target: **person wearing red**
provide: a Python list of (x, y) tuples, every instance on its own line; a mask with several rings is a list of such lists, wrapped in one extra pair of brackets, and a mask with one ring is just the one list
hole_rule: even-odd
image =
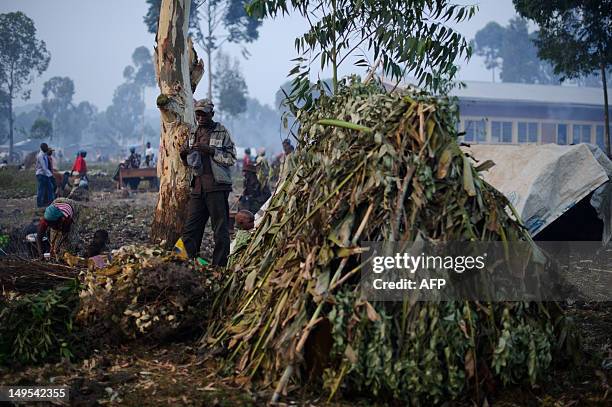
[(242, 164), (243, 172), (252, 162), (251, 152), (250, 148), (246, 148), (245, 151)]
[(87, 166), (85, 161), (86, 153), (85, 151), (79, 151), (75, 160), (72, 170), (73, 174), (75, 171), (81, 179), (82, 178), (87, 175)]

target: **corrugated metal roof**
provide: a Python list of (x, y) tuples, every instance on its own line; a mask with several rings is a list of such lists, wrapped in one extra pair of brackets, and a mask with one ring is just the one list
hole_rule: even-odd
[[(577, 105), (588, 105), (603, 106), (604, 102), (603, 89), (586, 87), (544, 85), (509, 83), (500, 83), (469, 81), (464, 81), (466, 87), (462, 89), (454, 89), (451, 94), (461, 99), (480, 100), (487, 100), (546, 103)], [(612, 89), (608, 89), (608, 93), (612, 98)]]
[[(511, 83), (500, 83), (473, 81), (463, 81), (467, 86), (462, 89), (454, 89), (450, 94), (465, 100), (469, 100), (506, 101), (554, 104), (577, 105), (604, 106), (603, 88), (568, 86), (546, 85)], [(395, 82), (387, 79), (383, 79), (383, 85), (389, 90), (395, 87)], [(408, 84), (402, 82), (397, 88), (402, 88)], [(608, 89), (609, 96), (612, 100), (612, 89)]]

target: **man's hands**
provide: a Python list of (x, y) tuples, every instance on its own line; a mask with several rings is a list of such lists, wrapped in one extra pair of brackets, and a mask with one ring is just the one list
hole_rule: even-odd
[(215, 148), (211, 146), (201, 143), (197, 143), (193, 145), (192, 149), (200, 152), (204, 154), (213, 155), (215, 151)]

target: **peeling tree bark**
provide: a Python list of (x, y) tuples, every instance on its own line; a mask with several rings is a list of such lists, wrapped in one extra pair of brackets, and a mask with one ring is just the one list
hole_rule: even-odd
[(180, 235), (186, 215), (186, 206), (189, 196), (189, 175), (186, 167), (182, 164), (179, 154), (181, 146), (187, 142), (194, 124), (193, 93), (204, 72), (203, 62), (198, 57), (188, 36), (188, 25), (191, 0), (162, 0), (155, 49), (155, 65), (160, 94), (156, 100), (161, 116), (161, 128), (160, 149), (157, 170), (160, 181), (160, 188), (151, 233), (152, 240), (156, 242), (165, 241), (165, 246), (172, 246)]

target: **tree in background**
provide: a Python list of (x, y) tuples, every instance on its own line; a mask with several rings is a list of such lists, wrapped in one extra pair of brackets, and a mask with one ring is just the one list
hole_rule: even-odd
[(246, 112), (247, 106), (247, 99), (248, 89), (237, 59), (232, 62), (227, 54), (219, 52), (217, 62), (217, 73), (215, 76), (215, 94), (217, 102), (216, 108), (222, 113), (234, 117)]
[(609, 113), (606, 70), (612, 66), (612, 0), (552, 0), (545, 2), (530, 0), (514, 0), (514, 4), (518, 12), (523, 16), (536, 22), (540, 29), (536, 43), (539, 50), (538, 55), (553, 64), (555, 72), (568, 78), (576, 78), (597, 72), (601, 75), (604, 97), (605, 145), (607, 155), (611, 157)]
[[(207, 57), (208, 81), (208, 97), (212, 99), (213, 86), (215, 78), (213, 71), (213, 54), (227, 41), (235, 44), (252, 42), (258, 38), (258, 30), (262, 20), (248, 16), (245, 10), (245, 6), (250, 0), (190, 0), (191, 14), (189, 18), (189, 33), (197, 45), (203, 49)], [(147, 0), (149, 8), (144, 20), (149, 32), (156, 34), (161, 0)], [(249, 55), (243, 47), (243, 55)]]
[[(249, 13), (258, 18), (289, 14), (289, 8), (303, 16), (309, 23), (309, 30), (294, 41), (298, 53), (297, 64), (289, 73), (294, 77), (292, 84), (292, 102), (306, 100), (305, 108), (311, 106), (310, 68), (318, 61), (321, 69), (332, 68), (332, 90), (336, 91), (338, 84), (338, 69), (347, 59), (358, 53), (363, 57), (354, 64), (375, 69), (380, 64), (385, 74), (399, 81), (407, 74), (413, 75), (421, 85), (437, 90), (441, 74), (452, 77), (457, 73), (456, 59), (462, 56), (469, 57), (471, 51), (468, 43), (458, 32), (449, 27), (450, 23), (456, 23), (472, 18), (478, 7), (457, 5), (448, 0), (431, 1), (427, 0), (296, 0), (287, 1), (266, 0), (254, 0), (248, 7)], [(373, 65), (368, 62), (368, 54), (373, 54)]]
[(51, 122), (57, 145), (62, 146), (66, 146), (79, 143), (85, 130), (91, 121), (97, 111), (96, 107), (89, 102), (85, 101), (76, 105), (72, 102), (75, 91), (74, 82), (68, 77), (61, 77), (57, 76), (51, 78), (44, 83), (42, 93), (44, 98), (41, 102), (40, 108), (42, 112), (42, 116)]
[(54, 129), (56, 129), (56, 142), (61, 145), (62, 140), (59, 137), (66, 134), (72, 108), (72, 99), (75, 92), (74, 82), (68, 77), (63, 77), (55, 76), (46, 81), (43, 85), (42, 93), (44, 98), (41, 103), (41, 107), (44, 117), (51, 122)]
[(0, 89), (0, 143), (5, 141), (9, 136), (9, 123), (8, 125), (10, 115), (9, 110), (10, 103), (8, 94)]
[(44, 118), (38, 118), (33, 124), (30, 131), (30, 136), (35, 139), (52, 139), (53, 129), (52, 122)]
[(534, 41), (537, 37), (537, 32), (529, 33), (526, 19), (517, 17), (510, 20), (507, 27), (503, 27), (495, 22), (490, 22), (482, 29), (477, 32), (472, 42), (475, 54), (485, 57), (485, 65), (488, 70), (492, 70), (493, 82), (495, 82), (495, 68), (501, 68), (500, 74), (501, 82), (550, 84), (559, 83), (559, 79), (553, 72), (550, 64), (538, 58), (537, 49)]
[(149, 87), (153, 87), (156, 85), (154, 68), (152, 55), (149, 49), (143, 45), (135, 49), (132, 55), (132, 59), (135, 69), (132, 80), (143, 88)]
[(148, 48), (144, 46), (140, 46), (134, 50), (132, 56), (133, 66), (131, 65), (126, 66), (124, 70), (123, 75), (127, 82), (135, 85), (139, 87), (142, 100), (143, 111), (139, 115), (141, 122), (140, 130), (141, 136), (141, 143), (144, 148), (145, 140), (144, 110), (146, 105), (145, 100), (145, 91), (147, 87), (154, 87), (156, 83), (155, 80), (155, 74), (152, 56)]
[(485, 58), (485, 68), (492, 71), (492, 81), (495, 82), (495, 69), (501, 67), (503, 62), (501, 52), (504, 44), (505, 28), (495, 22), (489, 22), (486, 26), (477, 32), (471, 43), (474, 53)]
[(86, 130), (89, 126), (97, 113), (97, 107), (88, 101), (83, 101), (77, 105), (73, 105), (69, 117), (67, 125), (67, 142), (71, 144), (76, 144), (80, 143)]
[(32, 20), (23, 13), (19, 12), (0, 14), (0, 88), (8, 97), (9, 159), (13, 159), (13, 139), (14, 135), (13, 122), (13, 100), (19, 96), (24, 100), (29, 99), (30, 92), (26, 87), (32, 82), (36, 75), (41, 75), (48, 67), (51, 58), (44, 42), (36, 38), (36, 29)]
[(141, 90), (141, 86), (133, 82), (127, 82), (118, 86), (113, 95), (112, 104), (106, 109), (106, 114), (110, 125), (119, 140), (121, 145), (125, 146), (128, 140), (134, 137), (136, 133), (136, 129), (141, 125), (142, 119), (144, 113), (145, 105), (142, 99)]
[(549, 63), (543, 61), (538, 58), (537, 51), (534, 41), (538, 34), (536, 32), (529, 34), (528, 29), (527, 20), (520, 18), (512, 18), (507, 26), (504, 37), (501, 56), (504, 62), (502, 67), (502, 71), (500, 75), (503, 82), (520, 83), (557, 84), (561, 81), (552, 74), (552, 68)]

